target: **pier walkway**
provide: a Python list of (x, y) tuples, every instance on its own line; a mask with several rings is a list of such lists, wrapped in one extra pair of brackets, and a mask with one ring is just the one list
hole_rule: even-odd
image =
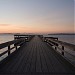
[(51, 73), (55, 74), (53, 73), (60, 74), (70, 74), (75, 73), (75, 72), (70, 63), (69, 63), (55, 51), (54, 50), (53, 48), (49, 46), (44, 42), (37, 36), (36, 36), (34, 37), (33, 37), (31, 41), (23, 44), (19, 49), (12, 54), (11, 55), (9, 59), (7, 60), (5, 60), (5, 64), (1, 64), (0, 67), (1, 65), (0, 70), (0, 75), (1, 73), (6, 74), (18, 74), (33, 73), (49, 73), (53, 74)]

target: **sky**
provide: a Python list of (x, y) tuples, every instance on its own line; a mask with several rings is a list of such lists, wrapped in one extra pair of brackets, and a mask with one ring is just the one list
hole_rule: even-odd
[(74, 4), (74, 0), (0, 0), (0, 33), (71, 33), (75, 32), (75, 25), (74, 27), (75, 23), (74, 18), (75, 17), (74, 14), (74, 10), (75, 12), (74, 7), (75, 7)]

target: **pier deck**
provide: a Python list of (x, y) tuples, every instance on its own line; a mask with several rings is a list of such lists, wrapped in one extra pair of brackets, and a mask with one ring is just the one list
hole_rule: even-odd
[(6, 63), (0, 66), (2, 66), (0, 69), (0, 73), (6, 74), (10, 73), (8, 74), (15, 74), (13, 73), (18, 74), (33, 73), (56, 73), (61, 74), (61, 73), (65, 74), (63, 73), (70, 74), (75, 73), (73, 69), (69, 63), (62, 57), (56, 52), (55, 52), (53, 48), (49, 46), (44, 42), (37, 36), (36, 36), (29, 42), (25, 43), (15, 52), (10, 56), (9, 60), (5, 60)]

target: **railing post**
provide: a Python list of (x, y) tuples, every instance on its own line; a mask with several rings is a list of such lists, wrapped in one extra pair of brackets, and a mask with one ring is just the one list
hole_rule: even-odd
[(17, 51), (17, 46), (15, 46), (15, 47)]
[(57, 39), (58, 41), (58, 38)]
[(62, 54), (64, 57), (64, 46), (62, 46)]
[(10, 55), (10, 44), (8, 47), (8, 55)]
[(30, 37), (27, 37), (26, 42), (28, 42), (29, 38)]
[(55, 50), (57, 50), (57, 47), (55, 45)]

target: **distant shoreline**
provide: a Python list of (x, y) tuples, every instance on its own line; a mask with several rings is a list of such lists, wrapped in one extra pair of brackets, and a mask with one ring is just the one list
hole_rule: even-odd
[(50, 35), (75, 35), (75, 33), (56, 33), (54, 34), (47, 34)]
[[(47, 35), (75, 35), (75, 33), (52, 33), (48, 34), (47, 32)], [(5, 34), (10, 35), (21, 34), (28, 34), (26, 33), (0, 33), (1, 34), (5, 35), (3, 34), (7, 35)], [(43, 34), (42, 33), (42, 35), (43, 35)]]

